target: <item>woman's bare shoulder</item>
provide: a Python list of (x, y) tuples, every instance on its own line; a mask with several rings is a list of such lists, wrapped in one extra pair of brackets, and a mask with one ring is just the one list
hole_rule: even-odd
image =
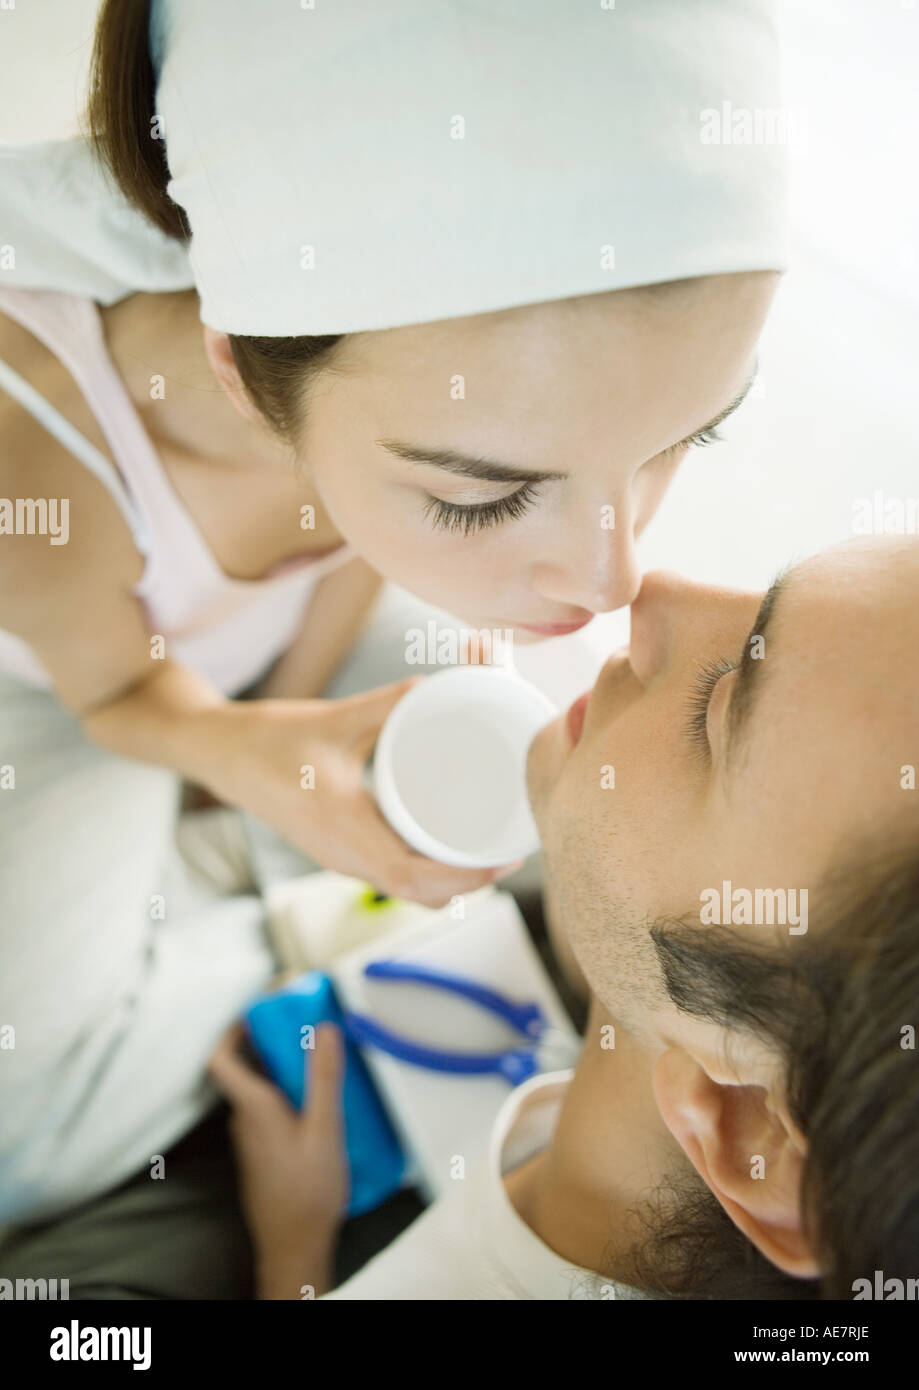
[[(58, 576), (92, 553), (99, 571), (114, 581), (137, 582), (143, 566), (126, 523), (105, 485), (10, 393), (0, 388), (0, 575), (14, 566), (21, 578), (49, 570)], [(42, 343), (6, 315), (0, 313), (0, 358), (41, 394), (107, 457), (111, 458), (104, 436), (78, 387), (65, 366)]]

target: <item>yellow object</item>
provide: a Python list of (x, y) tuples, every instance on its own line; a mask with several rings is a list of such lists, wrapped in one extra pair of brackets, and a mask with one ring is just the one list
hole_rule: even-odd
[(400, 900), (381, 893), (369, 885), (361, 892), (358, 898), (358, 905), (365, 910), (376, 913), (390, 908), (396, 905)]

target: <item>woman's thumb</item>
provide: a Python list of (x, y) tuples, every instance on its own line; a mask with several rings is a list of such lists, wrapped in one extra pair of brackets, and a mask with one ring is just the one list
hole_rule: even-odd
[(368, 757), (376, 742), (383, 724), (396, 705), (421, 678), (411, 677), (404, 680), (368, 691), (340, 702), (339, 713), (344, 730), (359, 753)]
[(310, 1050), (307, 1065), (307, 1101), (305, 1121), (322, 1132), (333, 1133), (340, 1129), (342, 1122), (342, 1090), (345, 1066), (345, 1042), (341, 1030), (331, 1023), (323, 1023), (317, 1027), (314, 1043), (314, 1048)]

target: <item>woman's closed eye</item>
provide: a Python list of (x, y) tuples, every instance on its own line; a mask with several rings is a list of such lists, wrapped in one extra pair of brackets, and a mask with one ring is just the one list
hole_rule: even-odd
[[(476, 504), (457, 504), (428, 494), (424, 506), (424, 516), (431, 519), (435, 526), (450, 533), (468, 535), (523, 516), (539, 494), (538, 485), (526, 482), (513, 493), (493, 501)], [(664, 453), (668, 454), (691, 447), (702, 447), (722, 439), (715, 429), (704, 429)]]
[(512, 494), (489, 502), (471, 505), (461, 505), (431, 496), (427, 497), (424, 507), (424, 516), (432, 520), (435, 526), (450, 533), (467, 535), (520, 517), (529, 509), (538, 494), (538, 486), (532, 483), (525, 483)]
[(692, 447), (705, 447), (716, 442), (720, 442), (724, 439), (713, 426), (701, 430), (664, 452), (669, 454)]

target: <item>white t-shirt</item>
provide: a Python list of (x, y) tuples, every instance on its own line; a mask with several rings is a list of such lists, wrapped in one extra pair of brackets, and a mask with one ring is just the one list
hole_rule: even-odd
[(565, 1091), (573, 1074), (570, 1070), (537, 1076), (513, 1090), (497, 1116), (486, 1156), (447, 1196), (436, 1201), (406, 1230), (353, 1277), (325, 1297), (331, 1299), (421, 1301), (619, 1299), (643, 1299), (648, 1294), (608, 1281), (563, 1259), (542, 1242), (515, 1211), (501, 1178), (550, 1143)]

